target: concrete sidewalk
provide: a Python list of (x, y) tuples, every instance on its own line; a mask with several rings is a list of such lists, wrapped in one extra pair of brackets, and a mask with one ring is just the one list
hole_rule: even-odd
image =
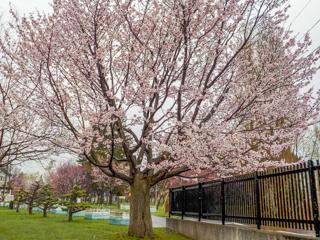
[(154, 229), (155, 228), (165, 228), (166, 226), (166, 218), (162, 217), (152, 216), (152, 221)]

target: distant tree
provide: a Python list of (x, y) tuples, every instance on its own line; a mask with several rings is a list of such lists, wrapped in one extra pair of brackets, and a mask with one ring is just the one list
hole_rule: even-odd
[(295, 149), (296, 153), (301, 159), (306, 160), (319, 160), (320, 158), (320, 123), (319, 123), (310, 128), (302, 134), (297, 138), (296, 143)]
[(13, 209), (13, 205), (15, 204), (16, 208), (17, 213), (18, 212), (20, 207), (20, 201), (23, 199), (21, 198), (23, 194), (22, 190), (24, 190), (26, 186), (26, 179), (24, 174), (20, 172), (21, 173), (16, 173), (11, 179), (9, 183), (9, 185), (12, 190), (12, 194), (14, 195), (14, 199), (13, 202), (10, 203), (9, 208), (12, 209)]
[(104, 203), (104, 196), (107, 195), (108, 197), (107, 202), (110, 206), (112, 204), (113, 196), (118, 193), (121, 192), (122, 194), (127, 187), (124, 183), (124, 182), (120, 180), (115, 178), (109, 177), (102, 172), (99, 168), (93, 167), (90, 171), (90, 175), (92, 179), (92, 185), (91, 187), (96, 191), (98, 198), (98, 203)]
[(74, 186), (78, 186), (82, 189), (86, 189), (90, 181), (88, 176), (88, 172), (86, 170), (84, 166), (78, 164), (70, 163), (65, 163), (50, 173), (49, 178), (54, 191), (59, 195), (61, 196), (71, 192)]
[(41, 187), (38, 194), (38, 197), (35, 202), (35, 205), (42, 209), (43, 213), (43, 217), (47, 217), (47, 212), (52, 209), (55, 209), (57, 204), (59, 203), (59, 202), (58, 198), (55, 197), (51, 185), (48, 184)]
[(9, 183), (9, 185), (13, 192), (14, 193), (19, 190), (26, 187), (26, 179), (24, 174), (22, 173), (18, 173), (18, 174), (12, 177)]
[(14, 208), (16, 208), (16, 212), (19, 212), (21, 204), (25, 202), (27, 198), (28, 194), (25, 189), (22, 188), (20, 189), (14, 193), (14, 202), (16, 207)]
[(39, 196), (39, 191), (43, 183), (41, 182), (43, 181), (34, 181), (27, 190), (27, 193), (26, 202), (28, 206), (28, 213), (31, 214), (32, 214), (33, 207), (35, 206), (35, 202)]
[[(16, 171), (12, 174), (11, 179), (10, 178), (8, 184), (10, 189), (12, 190), (12, 194), (19, 189), (19, 186), (21, 186), (23, 181), (22, 182), (21, 176), (18, 175), (21, 175), (20, 171), (16, 169)], [(12, 201), (14, 200), (10, 201), (9, 205), (9, 209), (13, 209), (14, 207), (14, 201)], [(4, 199), (4, 196), (3, 197)]]
[(84, 202), (78, 202), (79, 199), (84, 197), (86, 194), (87, 193), (78, 186), (74, 186), (70, 193), (66, 194), (62, 197), (65, 199), (61, 201), (61, 203), (66, 209), (68, 213), (68, 221), (71, 222), (72, 220), (73, 214), (84, 210), (90, 207), (90, 206), (88, 203)]

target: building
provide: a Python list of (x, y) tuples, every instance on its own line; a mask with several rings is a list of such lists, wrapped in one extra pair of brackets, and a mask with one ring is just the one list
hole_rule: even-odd
[(8, 167), (4, 167), (0, 168), (0, 201), (3, 201), (5, 197), (9, 192), (10, 194), (10, 189), (9, 184), (11, 176), (10, 171), (10, 166), (6, 166)]

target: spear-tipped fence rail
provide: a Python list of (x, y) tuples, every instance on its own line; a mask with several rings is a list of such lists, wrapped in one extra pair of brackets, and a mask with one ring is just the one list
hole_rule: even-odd
[(184, 216), (198, 218), (199, 222), (203, 219), (217, 220), (225, 224), (225, 222), (234, 222), (246, 224), (255, 224), (259, 230), (263, 226), (268, 226), (284, 228), (310, 230), (314, 230), (318, 238), (320, 236), (319, 215), (320, 185), (320, 162), (319, 161), (310, 161), (298, 164), (240, 176), (232, 177), (217, 181), (200, 183), (196, 185), (186, 186), (170, 189), (170, 205), (169, 216), (174, 215), (179, 216), (183, 219)]

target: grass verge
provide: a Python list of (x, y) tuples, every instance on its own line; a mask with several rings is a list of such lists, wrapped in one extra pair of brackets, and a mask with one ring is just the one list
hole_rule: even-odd
[[(108, 224), (108, 222), (104, 220), (86, 220), (82, 218), (77, 218), (75, 217), (73, 222), (69, 223), (65, 216), (55, 215), (51, 214), (48, 218), (43, 218), (40, 213), (35, 213), (31, 216), (23, 209), (20, 213), (4, 208), (0, 208), (0, 239), (3, 240), (80, 240), (133, 240), (138, 239), (126, 236), (127, 227), (123, 226), (116, 226)], [(165, 229), (155, 229), (155, 233), (154, 240), (185, 240), (189, 239), (180, 235), (172, 233), (168, 233)]]

